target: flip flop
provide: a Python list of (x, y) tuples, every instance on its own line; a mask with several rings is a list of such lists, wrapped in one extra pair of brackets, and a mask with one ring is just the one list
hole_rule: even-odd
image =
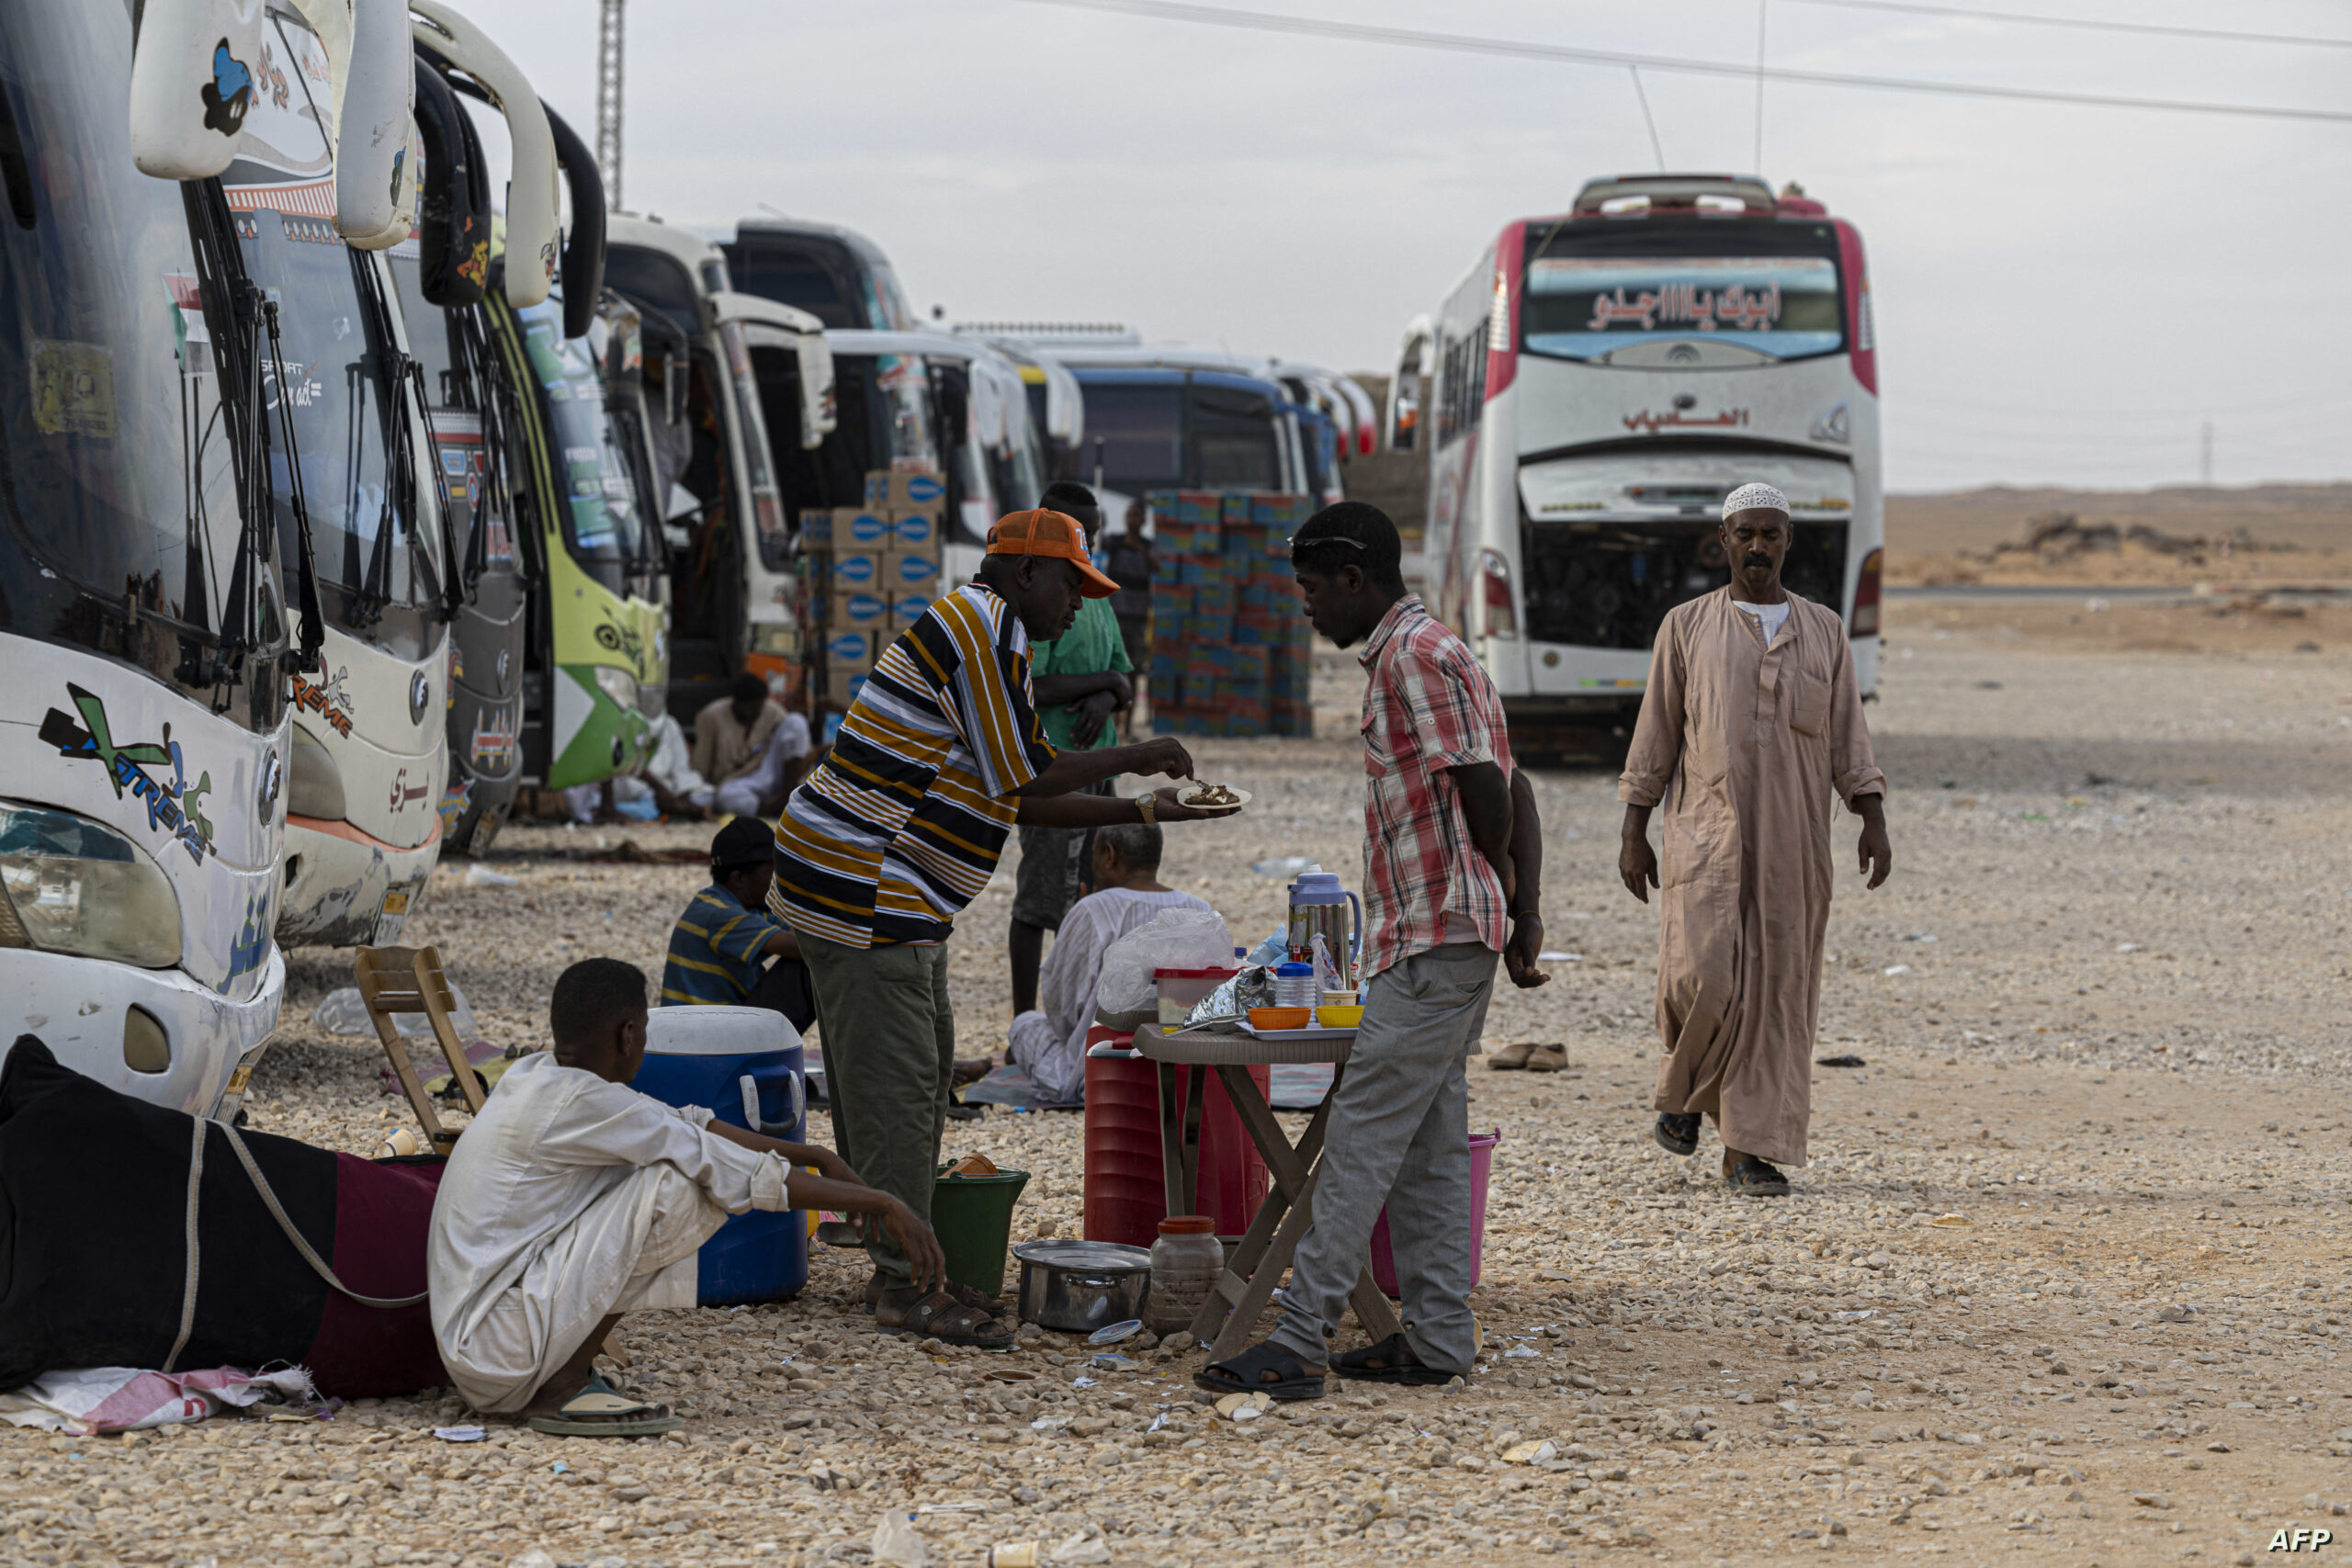
[(628, 1438), (662, 1435), (682, 1428), (684, 1423), (665, 1405), (643, 1403), (618, 1392), (594, 1371), (582, 1391), (560, 1407), (555, 1416), (532, 1416), (526, 1424), (531, 1430), (548, 1435)]
[(1565, 1043), (1552, 1043), (1536, 1046), (1531, 1051), (1524, 1064), (1525, 1069), (1532, 1072), (1555, 1072), (1564, 1070), (1570, 1065)]
[(1501, 1047), (1487, 1055), (1486, 1065), (1489, 1070), (1516, 1070), (1525, 1068), (1530, 1055), (1536, 1047), (1533, 1042), (1521, 1042)]

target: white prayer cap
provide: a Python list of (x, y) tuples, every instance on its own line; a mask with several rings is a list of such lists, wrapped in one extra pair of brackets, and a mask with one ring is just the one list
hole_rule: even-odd
[(1726, 523), (1737, 513), (1744, 510), (1759, 509), (1778, 511), (1785, 516), (1790, 514), (1790, 505), (1784, 494), (1773, 486), (1759, 482), (1752, 482), (1739, 487), (1727, 495), (1723, 503), (1722, 517)]

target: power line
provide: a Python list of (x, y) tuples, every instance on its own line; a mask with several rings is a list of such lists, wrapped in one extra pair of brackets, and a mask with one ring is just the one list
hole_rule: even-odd
[(1998, 11), (1988, 11), (1902, 0), (1797, 0), (1803, 4), (1889, 13), (1961, 18), (2068, 28), (2288, 46), (2352, 49), (2352, 39), (2276, 34), (2140, 22), (2098, 20)]
[(2104, 107), (2352, 124), (2352, 111), (2077, 93), (1977, 84), (1959, 84), (1731, 63), (1679, 57), (1607, 51), (1304, 17), (1177, 0), (1025, 0), (1025, 3), (1277, 34), (1370, 42), (1452, 52), (1617, 66), (1632, 65), (1664, 71), (1904, 92)]
[(1640, 76), (1638, 67), (1629, 66), (1634, 84), (1647, 129), (1658, 171), (1663, 174), (1667, 167), (1662, 150), (1662, 145)]

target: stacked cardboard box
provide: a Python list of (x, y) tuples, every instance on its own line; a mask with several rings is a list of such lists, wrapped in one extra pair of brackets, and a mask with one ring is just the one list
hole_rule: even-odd
[(1289, 563), (1289, 539), (1313, 510), (1309, 498), (1283, 491), (1157, 491), (1146, 497), (1154, 515), (1156, 573), (1152, 590), (1152, 654), (1149, 686), (1155, 728), (1161, 733), (1244, 736), (1269, 734), (1302, 736), (1312, 734), (1311, 639)]
[(845, 708), (854, 701), (878, 657), (895, 637), (924, 614), (939, 592), (945, 488), (933, 473), (883, 470), (867, 474), (862, 505), (804, 513), (802, 527), (810, 644), (820, 648), (823, 655), (813, 694), (817, 707)]

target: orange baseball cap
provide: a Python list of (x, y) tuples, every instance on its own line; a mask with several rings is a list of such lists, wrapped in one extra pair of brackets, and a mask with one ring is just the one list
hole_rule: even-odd
[(1116, 582), (1092, 566), (1081, 525), (1068, 514), (1041, 507), (1007, 514), (991, 526), (987, 553), (992, 555), (1024, 555), (1069, 559), (1079, 567), (1080, 592), (1087, 598), (1106, 598), (1119, 590)]

